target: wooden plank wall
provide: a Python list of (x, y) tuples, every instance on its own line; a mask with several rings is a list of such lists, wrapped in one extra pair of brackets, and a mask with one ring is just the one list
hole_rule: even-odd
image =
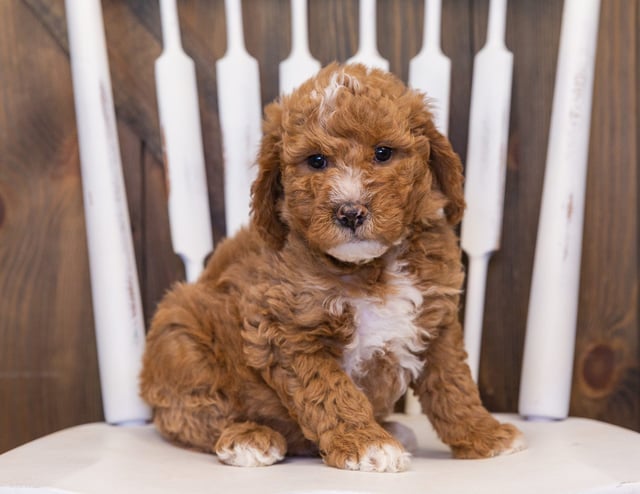
[[(0, 451), (66, 426), (102, 419), (92, 314), (77, 145), (63, 0), (1, 0), (0, 5)], [(640, 363), (638, 290), (639, 161), (638, 95), (640, 91), (640, 2), (636, 0), (602, 0), (588, 184), (578, 334), (571, 412), (640, 430)], [(562, 5), (562, 0), (517, 0), (509, 3), (507, 41), (515, 59), (503, 244), (490, 265), (480, 384), (485, 403), (494, 411), (516, 411), (524, 332), (547, 141)], [(154, 1), (102, 0), (133, 234), (147, 320), (165, 289), (183, 276), (181, 265), (171, 252), (165, 201), (166, 196), (152, 66), (161, 50), (158, 6)], [(185, 49), (196, 62), (215, 240), (220, 240), (224, 230), (221, 147), (217, 115), (215, 62), (226, 50), (223, 0), (180, 0), (179, 5)], [(453, 60), (450, 140), (465, 160), (472, 57), (484, 42), (488, 0), (443, 0), (443, 49)], [(277, 63), (288, 55), (290, 14), (287, 0), (243, 0), (247, 48), (260, 61), (263, 103), (277, 96)], [(423, 0), (378, 0), (379, 51), (391, 61), (391, 70), (406, 80), (409, 59), (418, 52), (422, 38)], [(357, 48), (357, 0), (310, 0), (311, 51), (322, 62), (347, 59)]]

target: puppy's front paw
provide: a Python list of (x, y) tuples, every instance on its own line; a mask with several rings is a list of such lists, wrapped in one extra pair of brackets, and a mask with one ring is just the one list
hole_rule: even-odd
[(379, 445), (371, 445), (367, 447), (364, 453), (355, 458), (348, 459), (345, 463), (345, 468), (349, 470), (355, 470), (371, 472), (400, 472), (408, 469), (410, 462), (410, 454), (406, 452), (400, 447), (394, 444), (383, 443)]
[(287, 448), (286, 441), (282, 435), (268, 427), (250, 423), (237, 423), (232, 425), (223, 431), (215, 447), (216, 454), (221, 462), (232, 466), (251, 467), (271, 465), (283, 459)]
[(484, 458), (511, 454), (526, 449), (526, 444), (523, 433), (514, 426), (510, 424), (499, 424), (489, 432), (482, 433), (477, 436), (472, 438), (464, 445), (452, 446), (453, 455), (457, 458), (469, 459), (478, 458)]
[(408, 469), (410, 462), (410, 454), (405, 451), (400, 443), (382, 430), (382, 434), (369, 435), (365, 431), (354, 433), (346, 433), (335, 437), (330, 448), (323, 452), (323, 460), (329, 465), (344, 469), (371, 472), (400, 472)]

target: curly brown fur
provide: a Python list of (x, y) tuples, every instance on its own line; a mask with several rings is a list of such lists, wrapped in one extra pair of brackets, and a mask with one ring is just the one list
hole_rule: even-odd
[(267, 465), (280, 460), (285, 454), (321, 454), (327, 464), (341, 468), (378, 471), (401, 471), (409, 464), (402, 446), (381, 424), (408, 387), (414, 388), (435, 430), (458, 458), (486, 457), (519, 449), (521, 435), (513, 426), (499, 424), (483, 407), (467, 366), (457, 314), (463, 275), (455, 229), (464, 208), (461, 163), (446, 139), (436, 131), (423, 95), (408, 88), (390, 74), (360, 66), (333, 65), (266, 109), (264, 136), (259, 154), (259, 175), (253, 186), (252, 226), (220, 245), (197, 284), (179, 284), (162, 300), (149, 331), (141, 381), (142, 397), (153, 406), (155, 424), (168, 439), (218, 455), (221, 461), (236, 465)]

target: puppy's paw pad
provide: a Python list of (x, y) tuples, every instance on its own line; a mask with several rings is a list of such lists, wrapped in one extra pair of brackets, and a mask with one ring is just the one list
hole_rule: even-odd
[(273, 446), (265, 451), (250, 445), (242, 444), (234, 445), (229, 448), (223, 448), (215, 452), (219, 460), (228, 465), (244, 467), (249, 467), (268, 466), (280, 461), (284, 458), (284, 453), (277, 446)]
[(373, 445), (368, 447), (358, 460), (347, 460), (345, 464), (345, 469), (371, 472), (400, 472), (408, 469), (410, 462), (410, 454), (406, 452), (402, 449), (392, 444), (383, 444), (379, 446)]
[(286, 454), (287, 446), (285, 438), (279, 433), (268, 427), (249, 422), (232, 424), (223, 430), (215, 446), (215, 452), (221, 462), (233, 466), (248, 467), (267, 466), (282, 460)]
[(498, 424), (497, 426), (476, 436), (469, 436), (463, 445), (452, 446), (452, 450), (454, 457), (462, 459), (469, 459), (486, 458), (511, 454), (527, 448), (523, 434), (514, 426), (510, 424)]

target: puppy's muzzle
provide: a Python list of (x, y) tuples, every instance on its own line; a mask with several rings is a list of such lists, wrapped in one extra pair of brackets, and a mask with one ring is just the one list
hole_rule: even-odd
[(354, 231), (365, 222), (369, 215), (368, 209), (363, 204), (345, 203), (336, 208), (334, 215), (337, 223), (346, 228), (349, 228)]

